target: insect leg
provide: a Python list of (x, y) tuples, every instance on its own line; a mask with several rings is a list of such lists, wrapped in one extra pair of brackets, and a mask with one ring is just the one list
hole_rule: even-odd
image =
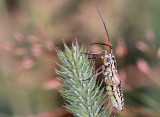
[(101, 43), (92, 43), (91, 45), (97, 44), (102, 45), (108, 46), (109, 48), (113, 49), (113, 46), (109, 44)]
[(96, 57), (87, 58), (90, 59), (95, 59), (99, 57), (100, 56), (96, 56)]
[(103, 70), (103, 66), (105, 65), (103, 65), (96, 70), (96, 75), (98, 71), (102, 68), (102, 72)]
[[(99, 74), (103, 73), (103, 69), (101, 72), (97, 73), (103, 66), (103, 65), (96, 70), (96, 74), (93, 76), (92, 77), (98, 76)], [(84, 81), (92, 79), (91, 78), (91, 77), (84, 80), (81, 81)]]
[(102, 51), (90, 53), (86, 53), (84, 54), (91, 55), (95, 55), (103, 53), (104, 50), (102, 50)]
[(118, 85), (118, 84), (109, 79), (105, 80), (106, 83), (111, 86), (117, 87)]
[(87, 59), (95, 59), (99, 57), (101, 57), (101, 55), (100, 54), (105, 50), (102, 50), (102, 51), (94, 53), (85, 53), (83, 54), (92, 55), (99, 55), (94, 57), (90, 57)]
[(119, 80), (121, 83), (121, 81), (118, 74), (117, 73), (115, 74), (116, 76)]
[(100, 43), (93, 43), (92, 46), (94, 44), (98, 44), (108, 46), (110, 49), (110, 53), (113, 53), (113, 46), (109, 45), (110, 44)]
[[(104, 72), (102, 71), (93, 76), (92, 77), (98, 76), (100, 74)], [(83, 80), (82, 81), (90, 80), (91, 78), (90, 76), (90, 78)]]

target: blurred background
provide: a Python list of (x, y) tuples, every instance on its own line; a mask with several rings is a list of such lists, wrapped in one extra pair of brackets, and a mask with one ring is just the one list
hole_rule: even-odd
[[(113, 116), (122, 117), (160, 117), (160, 61), (160, 29), (160, 1), (156, 0), (109, 0), (30, 0), (1, 0), (0, 3), (0, 117), (62, 117), (73, 116), (63, 108), (64, 101), (58, 92), (60, 82), (56, 78), (57, 76), (54, 71), (53, 67), (57, 68), (55, 61), (59, 62), (55, 51), (55, 47), (59, 47), (63, 50), (63, 43), (62, 38), (69, 46), (75, 38), (75, 36), (80, 44), (84, 44), (86, 48), (93, 52), (97, 52), (106, 48), (103, 46), (90, 46), (90, 43), (96, 42), (107, 43), (106, 34), (101, 20), (94, 6), (95, 2), (99, 9), (106, 23), (110, 37), (111, 42), (114, 47), (114, 51), (117, 61), (119, 74), (122, 81), (122, 85), (125, 101), (124, 111), (120, 112), (113, 110)], [(95, 60), (98, 67), (101, 63), (96, 60)]]

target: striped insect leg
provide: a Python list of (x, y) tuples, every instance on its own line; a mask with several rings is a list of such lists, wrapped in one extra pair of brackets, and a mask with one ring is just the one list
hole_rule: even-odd
[(119, 84), (118, 86), (114, 86), (108, 85), (106, 87), (107, 93), (110, 99), (109, 99), (111, 104), (113, 105), (111, 106), (118, 110), (123, 111), (124, 103), (123, 93), (122, 92), (121, 85)]
[[(98, 74), (98, 72), (103, 66), (103, 65), (96, 70), (96, 74), (93, 76), (91, 77), (95, 77), (101, 74), (102, 73), (104, 72), (102, 71), (101, 70)], [(90, 78), (86, 78), (88, 79), (81, 80), (84, 81), (92, 79)]]

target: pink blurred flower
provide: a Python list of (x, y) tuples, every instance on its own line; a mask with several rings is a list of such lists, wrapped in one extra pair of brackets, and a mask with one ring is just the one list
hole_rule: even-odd
[(151, 30), (147, 30), (145, 34), (147, 40), (150, 41), (154, 40), (155, 36), (153, 31)]
[(50, 90), (55, 89), (53, 90), (57, 89), (55, 90), (59, 89), (62, 83), (60, 81), (56, 79), (48, 81), (44, 84), (44, 87), (46, 90)]
[(147, 45), (143, 42), (142, 41), (138, 41), (136, 45), (137, 48), (143, 52), (147, 51), (148, 49), (148, 45)]
[(23, 43), (26, 41), (24, 35), (21, 33), (17, 33), (16, 35), (15, 33), (15, 37), (18, 43), (22, 44)]
[(20, 48), (15, 48), (14, 53), (19, 56), (24, 55), (27, 53), (26, 49), (19, 47)]
[(151, 74), (151, 70), (147, 62), (143, 59), (138, 59), (137, 62), (137, 66), (139, 70), (143, 73), (148, 76)]
[(49, 51), (53, 51), (54, 47), (54, 43), (51, 41), (46, 41), (45, 43), (46, 47)]
[(33, 67), (34, 63), (33, 59), (30, 57), (26, 57), (22, 63), (23, 64), (21, 64), (23, 69), (28, 69)]
[(39, 44), (33, 44), (31, 50), (33, 55), (35, 56), (39, 56), (42, 52), (42, 46)]
[(14, 49), (14, 45), (10, 42), (5, 42), (1, 44), (1, 47), (6, 50), (8, 51), (12, 51)]
[(33, 35), (29, 35), (28, 38), (27, 38), (30, 43), (35, 43), (39, 40), (38, 39), (37, 37)]

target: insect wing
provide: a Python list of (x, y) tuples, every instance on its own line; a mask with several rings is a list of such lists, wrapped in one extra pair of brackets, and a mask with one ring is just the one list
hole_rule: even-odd
[(120, 85), (117, 87), (109, 85), (107, 85), (106, 88), (108, 96), (112, 96), (110, 98), (110, 103), (113, 105), (111, 106), (118, 110), (123, 111), (124, 103), (123, 93), (122, 90), (121, 85)]

